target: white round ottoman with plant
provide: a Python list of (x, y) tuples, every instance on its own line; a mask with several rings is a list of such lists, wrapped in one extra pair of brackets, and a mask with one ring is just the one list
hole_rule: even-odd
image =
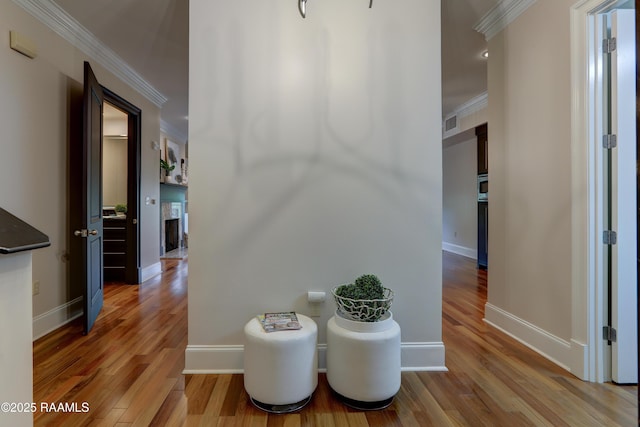
[(327, 380), (332, 389), (346, 405), (359, 409), (381, 409), (389, 405), (400, 388), (401, 376), (401, 333), (399, 325), (394, 320), (390, 308), (393, 298), (393, 291), (383, 287), (379, 279), (373, 275), (365, 275), (360, 277), (352, 284), (338, 286), (332, 290), (338, 309), (327, 325)]

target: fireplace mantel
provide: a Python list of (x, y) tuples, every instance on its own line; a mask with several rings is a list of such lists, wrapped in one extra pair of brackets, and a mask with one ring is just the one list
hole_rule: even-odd
[(160, 256), (166, 254), (166, 220), (178, 219), (178, 239), (179, 243), (178, 248), (184, 247), (186, 238), (185, 233), (187, 233), (187, 223), (186, 218), (188, 210), (187, 205), (187, 186), (172, 184), (160, 184), (160, 199), (161, 203), (160, 210)]

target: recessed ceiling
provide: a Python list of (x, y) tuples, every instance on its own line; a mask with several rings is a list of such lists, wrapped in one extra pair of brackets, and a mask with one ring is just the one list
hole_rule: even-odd
[[(187, 136), (188, 122), (188, 49), (189, 41), (188, 26), (189, 0), (93, 0), (89, 1), (67, 0), (55, 0), (56, 3), (117, 54), (168, 99), (160, 112), (163, 121), (183, 134)], [(487, 46), (483, 35), (476, 32), (472, 27), (500, 0), (442, 0), (442, 77), (443, 115), (450, 113), (456, 108), (487, 90), (487, 60), (481, 57)]]
[(189, 0), (96, 0), (87, 1), (68, 0), (54, 0), (57, 4), (119, 56), (155, 88), (168, 98), (161, 111), (161, 119), (187, 136), (188, 122), (188, 46), (189, 42), (188, 25)]
[(442, 28), (442, 82), (443, 104), (443, 116), (447, 115), (466, 102), (486, 92), (487, 88), (487, 59), (481, 56), (487, 49), (487, 43), (484, 36), (473, 29), (474, 25), (492, 8), (501, 0), (444, 0), (441, 2), (442, 8), (441, 22)]

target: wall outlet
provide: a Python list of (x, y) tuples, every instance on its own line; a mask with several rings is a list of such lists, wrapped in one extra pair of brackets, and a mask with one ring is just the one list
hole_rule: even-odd
[(40, 282), (37, 280), (33, 282), (32, 287), (32, 294), (34, 295), (38, 295), (40, 292)]
[(321, 308), (322, 308), (320, 303), (309, 303), (309, 316), (312, 317), (320, 317), (321, 315)]

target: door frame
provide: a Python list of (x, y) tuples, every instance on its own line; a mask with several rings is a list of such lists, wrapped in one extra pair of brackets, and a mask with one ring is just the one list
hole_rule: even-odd
[[(638, 65), (638, 58), (640, 58), (640, 0), (635, 0), (635, 5), (636, 13), (635, 17), (636, 31), (636, 105), (640, 105), (640, 68)], [(637, 238), (636, 236), (637, 248), (637, 253), (640, 253), (640, 171), (638, 171), (636, 178), (636, 202), (638, 205), (636, 210), (637, 214), (636, 222)], [(640, 130), (640, 112), (636, 110), (636, 162), (640, 165)], [(637, 350), (638, 358), (638, 372), (640, 376), (640, 309), (637, 314), (638, 346)], [(640, 307), (640, 256), (637, 265), (637, 307)], [(637, 398), (638, 416), (638, 421), (640, 425), (640, 379), (636, 391)]]
[(601, 238), (603, 229), (601, 214), (604, 208), (602, 195), (599, 188), (602, 174), (599, 158), (602, 149), (598, 130), (601, 126), (601, 119), (597, 113), (597, 103), (600, 97), (595, 72), (598, 65), (595, 53), (602, 40), (595, 38), (595, 20), (597, 15), (627, 2), (623, 0), (580, 0), (570, 9), (571, 67), (571, 95), (572, 204), (572, 297), (571, 353), (570, 369), (573, 374), (584, 380), (598, 382), (607, 381), (607, 343), (602, 338), (602, 327), (607, 324), (605, 305), (606, 301), (605, 262)]
[(126, 113), (128, 118), (127, 133), (127, 212), (126, 219), (127, 223), (126, 232), (127, 249), (125, 265), (125, 284), (139, 284), (141, 280), (140, 251), (140, 226), (139, 222), (140, 214), (141, 160), (141, 110), (137, 107), (107, 88), (102, 86), (104, 101), (116, 107)]

